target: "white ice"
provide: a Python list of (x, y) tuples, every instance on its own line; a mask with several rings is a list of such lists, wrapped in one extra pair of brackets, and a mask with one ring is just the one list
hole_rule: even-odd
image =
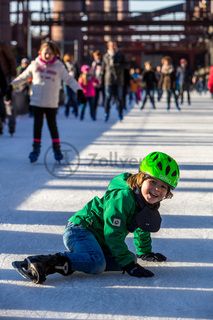
[[(0, 282), (0, 319), (31, 319), (134, 320), (147, 319), (151, 320), (164, 319), (213, 319), (213, 147), (213, 101), (208, 94), (200, 96), (194, 93), (191, 106), (184, 105), (180, 113), (174, 107), (167, 113), (165, 98), (157, 106), (157, 110), (152, 110), (148, 101), (144, 111), (140, 111), (137, 106), (127, 109), (123, 122), (117, 121), (117, 111), (113, 110), (108, 124), (103, 121), (103, 107), (98, 107), (98, 121), (92, 122), (87, 114), (85, 121), (80, 121), (72, 116), (68, 119), (64, 117), (63, 108), (60, 108), (58, 119), (61, 140), (76, 147), (80, 155), (80, 163), (77, 171), (72, 175), (77, 159), (70, 165), (55, 166), (50, 152), (47, 156), (47, 166), (55, 175), (49, 173), (44, 164), (44, 155), (51, 143), (46, 123), (44, 129), (41, 156), (36, 164), (29, 164), (28, 155), (31, 149), (33, 120), (26, 115), (17, 117), (17, 129), (14, 137), (10, 137), (5, 126), (4, 133), (0, 138), (0, 238), (1, 261)], [(62, 239), (63, 228), (68, 218), (95, 195), (102, 195), (110, 179), (116, 174), (127, 171), (136, 173), (139, 160), (154, 149), (171, 154), (179, 162), (181, 169), (181, 180), (172, 200), (165, 201), (161, 207), (163, 221), (162, 228), (157, 234), (153, 234), (153, 250), (165, 254), (169, 260), (164, 263), (140, 263), (155, 272), (155, 277), (146, 279), (137, 279), (121, 273), (106, 273), (94, 276), (76, 272), (68, 278), (56, 274), (49, 276), (44, 285), (35, 285), (23, 279), (11, 266), (12, 260), (20, 260), (28, 255), (53, 253), (64, 250)], [(127, 240), (129, 247), (134, 251), (131, 234)], [(64, 143), (63, 148), (70, 147)]]

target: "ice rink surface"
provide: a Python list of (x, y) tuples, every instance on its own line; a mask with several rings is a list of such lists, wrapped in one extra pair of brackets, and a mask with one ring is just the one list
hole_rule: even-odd
[[(98, 107), (98, 121), (92, 122), (87, 114), (85, 121), (80, 121), (72, 116), (68, 119), (64, 117), (64, 110), (60, 108), (58, 121), (63, 150), (66, 154), (65, 161), (58, 165), (54, 163), (52, 153), (48, 149), (51, 143), (46, 124), (43, 133), (42, 152), (37, 164), (29, 164), (28, 155), (31, 150), (33, 120), (26, 115), (18, 117), (16, 134), (12, 138), (8, 135), (6, 126), (0, 140), (0, 244), (1, 252), (0, 267), (0, 319), (41, 319), (112, 320), (213, 319), (213, 100), (207, 95), (192, 94), (192, 106), (183, 105), (180, 113), (173, 106), (170, 112), (166, 111), (165, 98), (157, 106), (157, 110), (152, 110), (148, 101), (143, 112), (136, 106), (127, 109), (123, 122), (117, 121), (117, 111), (113, 110), (108, 124), (103, 121), (103, 107)], [(155, 150), (166, 152), (175, 158), (180, 165), (181, 171), (181, 179), (173, 198), (162, 203), (160, 211), (163, 219), (161, 231), (153, 235), (153, 251), (164, 253), (169, 259), (164, 263), (140, 263), (155, 273), (155, 277), (138, 279), (118, 272), (90, 275), (79, 273), (66, 277), (56, 274), (49, 276), (44, 285), (35, 285), (24, 280), (11, 268), (12, 260), (20, 260), (28, 255), (54, 253), (64, 250), (62, 235), (67, 219), (95, 195), (102, 195), (111, 178), (121, 172), (137, 172), (140, 159), (150, 152)], [(130, 249), (134, 250), (131, 233), (127, 240)], [(80, 155), (75, 154), (75, 148)]]

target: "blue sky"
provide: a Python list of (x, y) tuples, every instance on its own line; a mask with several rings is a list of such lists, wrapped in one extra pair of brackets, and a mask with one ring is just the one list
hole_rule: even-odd
[[(133, 11), (138, 11), (136, 10), (143, 11), (149, 11), (166, 7), (170, 5), (178, 4), (186, 1), (182, 0), (159, 0), (156, 1), (152, 0), (131, 0), (129, 1), (130, 5), (130, 10)], [(34, 8), (40, 8), (40, 1), (31, 1), (31, 6)]]
[(168, 6), (177, 4), (185, 2), (186, 1), (180, 0), (161, 0), (155, 1), (149, 0), (145, 1), (141, 0), (130, 0), (130, 11), (138, 11), (136, 10), (143, 11), (149, 11), (157, 9), (160, 9)]

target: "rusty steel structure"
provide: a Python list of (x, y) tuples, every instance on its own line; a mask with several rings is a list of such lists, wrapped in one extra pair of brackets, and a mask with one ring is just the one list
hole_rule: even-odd
[[(139, 61), (142, 53), (149, 55), (154, 54), (169, 54), (175, 57), (184, 56), (188, 58), (192, 66), (197, 62), (197, 58), (208, 64), (208, 60), (213, 60), (212, 46), (213, 38), (213, 5), (211, 0), (202, 0), (178, 1), (177, 5), (172, 5), (162, 9), (154, 10), (149, 12), (137, 11), (129, 11), (129, 0), (51, 0), (36, 1), (30, 0), (20, 0), (18, 1), (0, 0), (5, 4), (4, 11), (8, 9), (8, 3), (13, 4), (13, 9), (10, 5), (10, 20), (12, 36), (12, 40), (17, 41), (18, 44), (22, 42), (22, 46), (29, 55), (30, 47), (34, 48), (38, 47), (38, 43), (41, 39), (50, 38), (59, 43), (63, 52), (68, 50), (74, 52), (81, 62), (92, 50), (96, 49), (105, 50), (105, 41), (114, 40), (118, 41), (121, 48), (130, 58), (133, 53)], [(32, 6), (33, 2), (37, 2), (37, 8)], [(140, 3), (147, 2), (143, 0), (140, 0)]]

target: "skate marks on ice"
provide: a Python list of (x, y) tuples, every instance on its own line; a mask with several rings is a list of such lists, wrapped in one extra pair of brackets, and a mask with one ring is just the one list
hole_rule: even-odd
[[(189, 277), (192, 270), (185, 274), (183, 269), (173, 273), (174, 280), (171, 280), (165, 287), (164, 285), (168, 279), (164, 270), (160, 268), (161, 272), (158, 271), (157, 276), (151, 283), (146, 279), (141, 280), (126, 278), (125, 275), (118, 275), (114, 273), (106, 273), (100, 276), (90, 276), (77, 273), (63, 279), (59, 276), (53, 277), (50, 276), (48, 282), (43, 285), (35, 285), (26, 281), (11, 281), (7, 286), (2, 282), (2, 289), (6, 289), (5, 296), (9, 290), (15, 289), (19, 297), (19, 301), (14, 299), (12, 304), (11, 300), (2, 307), (1, 314), (12, 318), (16, 310), (16, 317), (47, 319), (89, 319), (93, 320), (100, 319), (157, 319), (194, 319), (211, 319), (211, 306), (212, 288), (199, 288), (194, 285), (190, 287), (186, 286), (180, 287), (178, 281), (185, 276)], [(203, 308), (203, 298), (208, 303), (207, 307)], [(211, 277), (211, 271), (206, 274)], [(34, 303), (29, 304), (30, 300)], [(166, 272), (172, 272), (167, 269)], [(184, 303), (186, 299), (188, 303)]]
[[(86, 121), (79, 130), (79, 123), (60, 121), (61, 128), (60, 132), (65, 132), (65, 141), (80, 141), (81, 158), (86, 160), (81, 163), (77, 173), (70, 180), (56, 179), (48, 174), (42, 166), (30, 166), (20, 150), (27, 155), (29, 144), (29, 132), (20, 132), (20, 136), (26, 134), (26, 139), (14, 136), (15, 142), (14, 146), (15, 154), (5, 145), (5, 165), (1, 178), (5, 186), (1, 188), (0, 201), (3, 210), (1, 215), (2, 227), (0, 237), (1, 249), (0, 298), (1, 317), (8, 319), (42, 319), (137, 320), (213, 319), (213, 313), (212, 242), (212, 181), (213, 177), (212, 150), (212, 108), (203, 107), (194, 105), (178, 114), (174, 110), (168, 114), (163, 110), (155, 110), (157, 113), (146, 112), (142, 113), (137, 110), (132, 110), (124, 121), (113, 126), (103, 133), (102, 128), (98, 128)], [(163, 220), (162, 229), (153, 239), (153, 248), (168, 257), (168, 262), (161, 264), (146, 264), (148, 268), (156, 274), (152, 279), (134, 279), (126, 274), (110, 273), (94, 276), (78, 273), (65, 277), (58, 275), (50, 275), (44, 285), (35, 285), (22, 278), (12, 269), (11, 261), (24, 259), (27, 255), (53, 253), (64, 249), (61, 234), (62, 230), (67, 218), (93, 196), (97, 194), (101, 196), (110, 178), (124, 169), (135, 171), (136, 167), (123, 168), (121, 162), (114, 164), (104, 165), (99, 159), (108, 157), (109, 153), (116, 151), (124, 157), (140, 157), (142, 153), (147, 153), (155, 148), (174, 154), (181, 162), (182, 170), (180, 186), (171, 202), (162, 207)], [(90, 160), (88, 154), (99, 152), (98, 162), (94, 165), (87, 165)], [(44, 147), (49, 144), (49, 136), (44, 142)], [(127, 238), (128, 245), (132, 245), (132, 238)], [(5, 205), (5, 198), (10, 200)], [(19, 122), (18, 129), (22, 130)]]

